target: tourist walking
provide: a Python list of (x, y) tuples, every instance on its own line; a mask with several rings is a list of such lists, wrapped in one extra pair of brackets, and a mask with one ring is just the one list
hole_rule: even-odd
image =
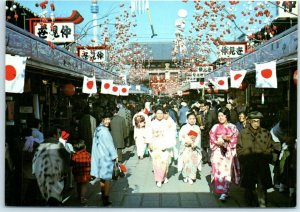
[(110, 192), (112, 183), (112, 179), (113, 167), (116, 160), (118, 160), (116, 151), (115, 147), (113, 143), (113, 139), (109, 130), (109, 126), (111, 121), (112, 114), (108, 112), (103, 112), (100, 125), (96, 129), (93, 137), (93, 141), (91, 159), (91, 175), (100, 180), (100, 187), (102, 196), (102, 200), (105, 207), (113, 203), (109, 199)]
[(212, 169), (211, 174), (211, 181), (214, 188), (214, 192), (221, 196), (218, 198), (222, 201), (227, 200), (231, 183), (232, 182), (239, 183), (239, 166), (236, 154), (236, 145), (237, 141), (238, 131), (235, 125), (230, 122), (230, 112), (227, 108), (223, 107), (218, 110), (218, 119), (219, 123), (213, 126), (209, 133), (210, 138), (211, 158)]
[(180, 145), (179, 150), (178, 167), (178, 171), (182, 173), (183, 179), (185, 183), (193, 184), (196, 179), (197, 170), (201, 171), (201, 161), (202, 157), (200, 143), (201, 145), (201, 132), (199, 126), (196, 125), (196, 116), (193, 112), (187, 115), (187, 119), (188, 123), (181, 128), (179, 132), (179, 137)]
[(85, 205), (87, 201), (86, 195), (88, 182), (89, 182), (91, 177), (90, 173), (91, 169), (91, 157), (90, 153), (86, 150), (85, 142), (83, 140), (79, 140), (78, 142), (74, 144), (74, 148), (75, 152), (72, 154), (71, 163), (72, 171), (74, 178), (75, 183), (76, 181), (77, 194), (81, 204)]
[[(241, 185), (245, 190), (245, 198), (249, 206), (257, 206), (257, 199), (259, 207), (266, 207), (266, 201), (267, 189), (273, 188), (271, 174), (269, 164), (272, 163), (273, 141), (270, 132), (260, 126), (260, 122), (263, 117), (262, 113), (257, 111), (253, 111), (248, 114), (249, 124), (244, 130), (242, 130), (238, 137), (237, 146), (237, 153), (241, 168)], [(256, 194), (255, 196), (254, 191)]]
[(119, 162), (123, 162), (123, 159), (122, 152), (125, 147), (125, 140), (128, 136), (127, 133), (128, 135), (126, 124), (126, 120), (117, 113), (117, 109), (116, 108), (112, 110), (113, 116), (110, 125), (111, 130), (111, 134), (113, 138), (114, 145), (117, 151), (118, 157)]
[(169, 164), (171, 164), (173, 158), (174, 161), (177, 160), (178, 156), (178, 151), (176, 147), (177, 141), (176, 137), (177, 135), (177, 126), (173, 119), (169, 116), (168, 108), (166, 108), (163, 110), (164, 116), (163, 114), (165, 121), (166, 119), (167, 131), (167, 151), (168, 151), (170, 155), (169, 159), (170, 158)]
[(168, 137), (167, 128), (167, 123), (165, 119), (164, 118), (163, 111), (162, 107), (156, 107), (155, 115), (155, 119), (151, 122), (151, 137), (149, 145), (150, 153), (152, 160), (153, 168), (154, 172), (154, 176), (156, 183), (157, 187), (161, 187), (163, 183), (167, 183), (168, 181), (167, 177), (169, 164), (169, 153), (167, 150), (168, 145), (167, 141)]
[(148, 124), (146, 123), (147, 117), (146, 117), (147, 115), (142, 112), (143, 113), (139, 113), (134, 116), (134, 138), (137, 151), (137, 155), (139, 159), (143, 159), (147, 147), (147, 143), (149, 143), (150, 130), (149, 129), (149, 122)]

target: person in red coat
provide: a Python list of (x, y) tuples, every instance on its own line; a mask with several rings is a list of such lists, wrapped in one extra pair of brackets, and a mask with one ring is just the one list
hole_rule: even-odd
[(71, 164), (72, 168), (72, 172), (74, 176), (74, 180), (77, 184), (77, 193), (81, 204), (86, 204), (87, 200), (86, 198), (87, 186), (89, 181), (91, 177), (90, 173), (91, 169), (91, 157), (90, 153), (86, 150), (85, 142), (83, 140), (79, 140), (74, 146), (75, 153), (73, 153), (72, 158)]

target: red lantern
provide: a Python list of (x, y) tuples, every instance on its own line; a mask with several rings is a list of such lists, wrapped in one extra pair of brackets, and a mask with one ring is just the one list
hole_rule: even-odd
[(297, 85), (298, 81), (298, 70), (295, 70), (293, 76), (294, 84)]
[(248, 87), (248, 83), (246, 82), (242, 82), (240, 86), (239, 87), (240, 90), (244, 90)]
[(70, 83), (65, 85), (64, 84), (63, 91), (66, 96), (73, 96), (75, 93), (76, 89), (74, 85)]
[(214, 93), (218, 93), (218, 89), (216, 88), (213, 89)]

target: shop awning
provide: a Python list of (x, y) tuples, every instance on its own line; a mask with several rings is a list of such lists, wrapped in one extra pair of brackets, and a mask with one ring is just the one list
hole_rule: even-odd
[(99, 82), (100, 79), (112, 79), (118, 75), (110, 72), (95, 64), (89, 62), (80, 58), (75, 54), (66, 50), (66, 49), (57, 46), (55, 49), (51, 49), (46, 41), (18, 27), (7, 22), (6, 25), (6, 53), (11, 55), (28, 56), (27, 67), (31, 67), (37, 69), (44, 70), (51, 73), (67, 75), (71, 77), (78, 77), (89, 76), (95, 73), (96, 78)]
[(297, 24), (295, 26), (274, 37), (264, 44), (256, 48), (255, 51), (244, 55), (232, 61), (230, 65), (224, 65), (221, 67), (206, 75), (205, 78), (209, 78), (225, 76), (229, 73), (230, 69), (233, 70), (239, 70), (243, 69), (249, 72), (255, 69), (255, 63), (261, 63), (268, 62), (273, 60), (277, 60), (277, 64), (285, 63), (288, 61), (297, 60), (298, 33)]

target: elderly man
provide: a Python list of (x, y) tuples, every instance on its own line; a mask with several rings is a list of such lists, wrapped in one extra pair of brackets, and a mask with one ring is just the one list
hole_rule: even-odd
[(238, 137), (237, 146), (237, 153), (240, 164), (241, 170), (241, 186), (245, 188), (245, 197), (248, 202), (249, 206), (257, 206), (256, 200), (254, 198), (254, 191), (256, 190), (258, 201), (259, 207), (266, 207), (266, 190), (272, 187), (272, 180), (269, 165), (272, 161), (273, 141), (270, 132), (265, 129), (260, 127), (260, 122), (263, 117), (261, 113), (257, 111), (253, 111), (248, 114), (249, 124), (245, 129), (241, 131)]

